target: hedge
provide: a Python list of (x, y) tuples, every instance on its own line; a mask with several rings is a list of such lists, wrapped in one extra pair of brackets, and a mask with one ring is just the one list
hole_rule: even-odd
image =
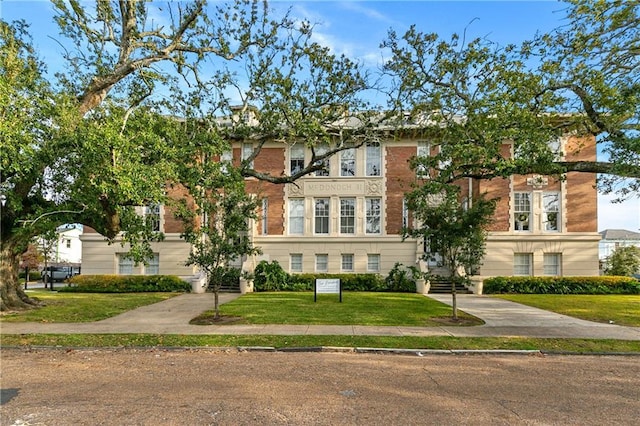
[(640, 282), (632, 277), (612, 276), (559, 277), (532, 277), (518, 276), (516, 277), (495, 277), (484, 280), (483, 293), (487, 294), (510, 293), (535, 294), (640, 294)]
[(176, 276), (166, 275), (76, 275), (68, 280), (68, 286), (59, 288), (58, 291), (63, 292), (83, 292), (106, 293), (150, 292), (187, 292), (191, 290), (192, 285)]
[[(255, 268), (254, 288), (256, 292), (269, 291), (313, 291), (316, 279), (340, 278), (343, 291), (372, 291), (377, 292), (391, 291), (398, 292), (416, 292), (416, 287), (414, 281), (407, 278), (407, 274), (391, 274), (385, 279), (381, 275), (372, 273), (358, 274), (350, 274), (346, 273), (336, 274), (319, 273), (311, 274), (289, 274), (283, 270), (277, 261), (270, 262), (262, 261)], [(398, 265), (394, 270), (399, 269), (401, 265)]]

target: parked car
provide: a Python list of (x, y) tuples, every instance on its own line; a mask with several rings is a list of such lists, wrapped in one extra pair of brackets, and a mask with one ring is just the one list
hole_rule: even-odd
[(63, 281), (69, 278), (73, 275), (72, 269), (71, 267), (57, 266), (50, 266), (42, 270), (41, 274), (43, 282), (50, 282)]

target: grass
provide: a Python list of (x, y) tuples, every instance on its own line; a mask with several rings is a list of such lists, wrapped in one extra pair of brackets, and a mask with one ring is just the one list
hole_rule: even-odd
[(0, 319), (5, 322), (36, 322), (59, 323), (90, 322), (102, 320), (139, 307), (159, 302), (183, 293), (129, 293), (115, 294), (93, 293), (58, 293), (45, 290), (36, 290), (28, 292), (29, 296), (45, 303), (46, 306), (30, 310), (3, 314)]
[[(249, 293), (240, 298), (220, 306), (221, 315), (240, 318), (235, 324), (303, 324), (393, 326), (438, 326), (451, 317), (451, 307), (417, 294), (399, 293), (345, 292), (341, 304), (338, 295), (319, 294), (315, 303), (313, 293), (305, 292), (275, 292), (273, 293)], [(480, 325), (483, 321), (460, 311), (458, 325)], [(214, 311), (207, 311), (191, 322), (195, 324), (209, 324)]]
[(320, 336), (308, 335), (160, 335), (142, 334), (76, 334), (62, 335), (48, 334), (46, 335), (2, 335), (2, 347), (16, 346), (29, 347), (40, 346), (73, 348), (82, 348), (93, 347), (97, 348), (142, 347), (197, 347), (224, 348), (250, 346), (285, 348), (329, 346), (352, 348), (356, 347), (424, 349), (441, 350), (538, 350), (545, 352), (598, 353), (640, 353), (640, 341), (540, 338), (496, 337), (488, 338), (460, 338), (445, 336), (426, 337), (366, 336), (327, 335)]
[(640, 295), (560, 295), (538, 294), (505, 294), (492, 296), (555, 312), (566, 315), (586, 320), (603, 323), (613, 323), (626, 326), (640, 326)]

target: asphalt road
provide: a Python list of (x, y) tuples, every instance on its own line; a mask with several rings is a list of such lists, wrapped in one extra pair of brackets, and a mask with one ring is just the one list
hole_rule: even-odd
[(639, 358), (634, 356), (482, 355), (429, 355), (423, 356), (340, 353), (280, 353), (246, 352), (198, 349), (194, 350), (34, 350), (7, 349), (2, 352), (0, 380), (3, 399), (0, 409), (0, 425), (357, 425), (604, 425), (636, 425), (640, 416), (640, 389)]

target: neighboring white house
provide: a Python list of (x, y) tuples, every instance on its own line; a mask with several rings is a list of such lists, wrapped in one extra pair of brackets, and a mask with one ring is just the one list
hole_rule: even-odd
[(618, 247), (633, 246), (640, 247), (640, 233), (622, 229), (607, 229), (600, 232), (602, 238), (599, 244), (599, 259), (602, 261), (611, 255)]
[[(83, 232), (83, 226), (80, 224), (66, 224), (56, 228), (57, 238), (57, 242), (52, 245), (51, 250), (49, 250), (48, 261), (49, 265), (66, 265), (79, 267), (82, 262), (82, 243), (80, 237)], [(39, 242), (40, 247), (44, 247), (42, 239)]]

